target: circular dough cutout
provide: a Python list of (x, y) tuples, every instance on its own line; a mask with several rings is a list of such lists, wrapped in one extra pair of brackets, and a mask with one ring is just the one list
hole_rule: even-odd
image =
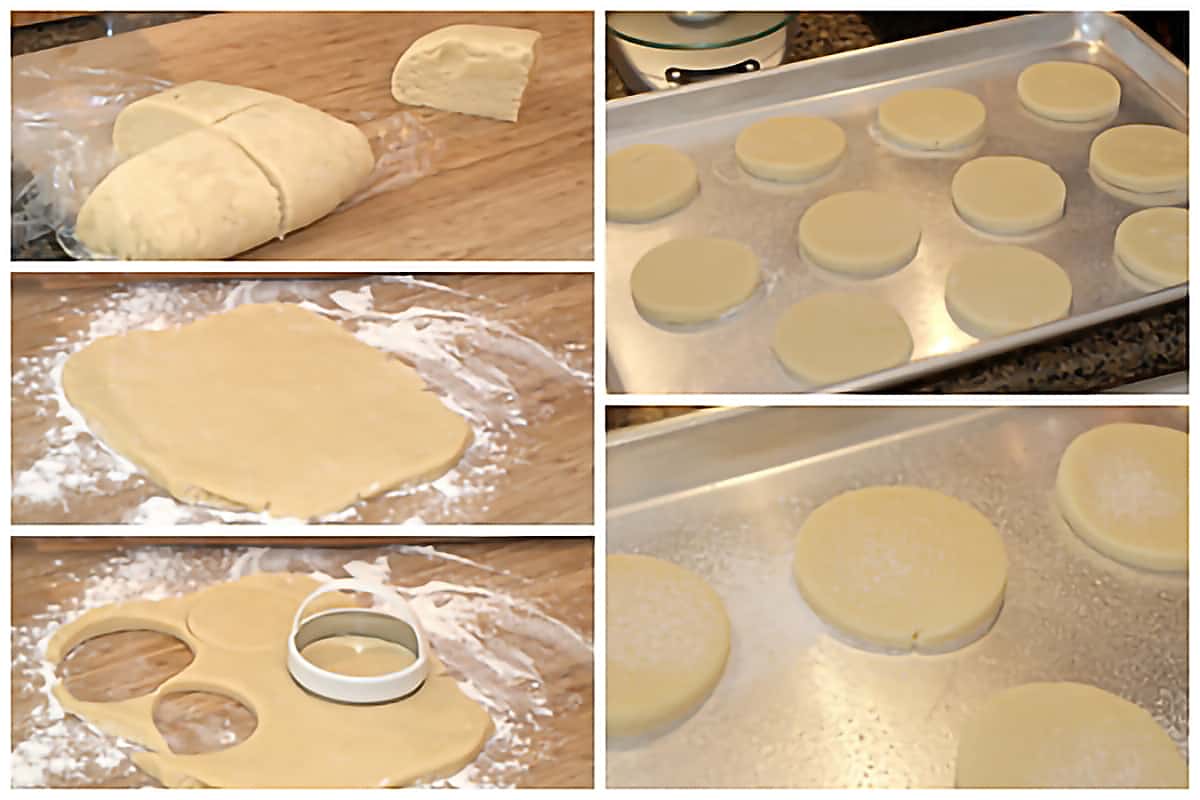
[(199, 640), (233, 650), (250, 651), (264, 650), (279, 646), (279, 642), (274, 638), (280, 629), (288, 629), (296, 610), (285, 595), (275, 592), (233, 585), (216, 587), (200, 593), (187, 615), (187, 627)]
[(841, 494), (816, 509), (802, 525), (795, 549), (794, 574), (803, 597), (821, 618), (852, 639), (891, 650), (939, 652), (956, 649), (981, 636), (995, 620), (1003, 601), (1008, 562), (1000, 535), (991, 522), (969, 504), (930, 489), (902, 486), (868, 488)]
[(1188, 559), (1188, 434), (1171, 428), (1137, 423), (1116, 423), (1096, 427), (1073, 440), (1062, 456), (1057, 473), (1056, 491), (1059, 507), (1073, 531), (1100, 552), (1126, 565), (1160, 571), (1187, 571)]
[(859, 277), (874, 277), (888, 273), (909, 263), (915, 255), (921, 238), (920, 222), (909, 205), (897, 196), (880, 192), (860, 190), (835, 194), (820, 200), (809, 207), (800, 220), (798, 231), (800, 249), (818, 265), (836, 272)]
[(719, 596), (701, 577), (673, 563), (641, 555), (610, 555), (607, 560), (607, 733), (616, 736), (632, 736), (660, 729), (683, 718), (707, 698), (722, 677), (730, 648), (731, 630), (727, 612)]
[(1027, 233), (1049, 225), (1064, 216), (1066, 186), (1059, 174), (1044, 163), (1018, 156), (985, 156), (968, 161), (956, 171), (951, 184), (952, 199), (959, 214), (971, 226), (991, 233), (1008, 235)]
[(1176, 285), (1188, 281), (1188, 209), (1161, 207), (1138, 211), (1125, 218), (1117, 228), (1114, 243), (1114, 249), (1119, 262), (1136, 276), (1162, 287)]
[(1088, 685), (1066, 682), (1031, 683), (1007, 689), (989, 698), (967, 722), (959, 738), (955, 783), (958, 788), (1162, 788), (1187, 786), (1188, 769), (1174, 742), (1147, 711), (1116, 695)]
[(821, 118), (796, 116), (770, 118), (753, 124), (742, 130), (735, 142), (735, 153), (741, 167), (753, 176), (768, 180), (786, 182), (801, 182), (811, 180), (830, 171), (842, 157), (846, 148), (846, 138), (841, 128), (834, 122)]
[(1108, 129), (1094, 138), (1090, 150), (1090, 169), (1103, 180), (1121, 189), (1141, 193), (1155, 193), (1176, 191), (1186, 189), (1188, 173), (1188, 138), (1186, 134), (1172, 128), (1156, 125), (1132, 124)]
[(1066, 272), (1053, 260), (1031, 249), (1008, 244), (975, 248), (969, 252), (952, 267), (947, 278), (945, 300), (951, 315), (973, 335), (984, 337), (1002, 335), (1034, 327), (1065, 317), (1071, 308), (1072, 284)]
[(772, 350), (790, 372), (817, 386), (824, 386), (907, 363), (914, 347), (911, 334), (904, 320), (889, 304), (868, 295), (843, 292), (829, 292), (808, 296), (787, 310), (777, 323)]
[(654, 321), (671, 324), (689, 324), (715, 320), (747, 300), (759, 284), (760, 274), (758, 259), (749, 247), (734, 241), (710, 237), (698, 237), (672, 240), (657, 246), (644, 254), (635, 266), (631, 276), (631, 289), (634, 300), (641, 313)]
[(954, 150), (970, 145), (982, 137), (987, 117), (985, 105), (974, 95), (956, 89), (940, 88), (926, 88), (903, 91), (885, 100), (878, 109), (878, 120), (880, 128), (887, 137), (902, 146), (923, 150)]
[(1025, 107), (1038, 116), (1061, 122), (1087, 122), (1108, 117), (1116, 113), (1120, 106), (1121, 86), (1115, 77), (1103, 68), (1087, 63), (1064, 61), (1046, 61), (1031, 66), (1022, 71), (1017, 82), (1018, 96)]
[(682, 209), (699, 193), (699, 183), (696, 168), (688, 156), (669, 146), (656, 144), (642, 144), (628, 147), (609, 155), (606, 160), (606, 211), (608, 219), (620, 222), (643, 222), (650, 221)]

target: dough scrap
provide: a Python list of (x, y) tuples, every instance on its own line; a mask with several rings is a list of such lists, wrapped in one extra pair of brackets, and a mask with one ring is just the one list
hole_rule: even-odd
[(1160, 206), (1136, 212), (1125, 218), (1118, 227), (1115, 235), (1114, 250), (1120, 263), (1140, 278), (1163, 287), (1176, 285), (1188, 281), (1188, 209)]
[(1187, 787), (1189, 771), (1174, 742), (1147, 711), (1121, 697), (1089, 685), (1067, 682), (1029, 683), (1004, 690), (989, 698), (967, 722), (959, 737), (955, 784), (960, 788), (1150, 788)]
[(1160, 571), (1187, 571), (1188, 563), (1188, 434), (1171, 428), (1135, 423), (1116, 423), (1096, 427), (1074, 439), (1061, 457), (1055, 486), (1059, 507), (1073, 531), (1091, 546), (1111, 558), (1131, 566)]
[(1118, 111), (1121, 99), (1121, 85), (1111, 73), (1097, 65), (1067, 61), (1046, 61), (1029, 66), (1019, 74), (1017, 85), (1018, 96), (1025, 107), (1035, 114), (1053, 120), (1065, 122), (1086, 122), (1109, 117)]
[(769, 118), (753, 124), (742, 130), (735, 141), (735, 153), (739, 163), (748, 173), (762, 179), (786, 182), (801, 182), (811, 180), (830, 171), (841, 159), (846, 149), (846, 137), (839, 125), (827, 119), (801, 116)]
[(760, 281), (759, 262), (753, 251), (739, 242), (711, 237), (670, 240), (650, 250), (640, 258), (631, 275), (631, 291), (639, 309), (647, 318), (666, 323), (696, 323), (714, 320), (745, 302), (754, 292)]
[(1090, 169), (1103, 180), (1119, 188), (1140, 193), (1171, 192), (1186, 189), (1188, 173), (1188, 135), (1172, 128), (1157, 125), (1131, 124), (1108, 129), (1093, 139), (1090, 149)]
[(801, 218), (798, 229), (800, 249), (818, 265), (836, 272), (862, 277), (875, 277), (895, 270), (910, 262), (915, 256), (921, 237), (920, 223), (910, 205), (895, 195), (872, 191), (859, 190), (840, 193), (824, 198), (810, 206)]
[(903, 91), (890, 97), (881, 104), (878, 110), (878, 121), (881, 129), (888, 138), (903, 146), (923, 150), (952, 150), (968, 146), (982, 138), (987, 118), (986, 108), (976, 96), (960, 90), (945, 88), (923, 88)]
[(947, 279), (945, 299), (948, 310), (971, 334), (979, 336), (998, 336), (1042, 325), (1068, 316), (1072, 298), (1072, 285), (1067, 273), (1053, 260), (1031, 249), (1009, 245), (997, 245), (972, 249), (952, 267)]
[[(193, 662), (147, 695), (115, 702), (89, 702), (74, 698), (60, 681), (52, 691), (65, 710), (88, 721), (106, 733), (131, 740), (151, 750), (133, 754), (134, 763), (168, 787), (332, 788), (401, 786), (453, 774), (476, 758), (493, 731), (488, 713), (465, 695), (435, 656), (427, 680), (414, 694), (395, 702), (371, 705), (350, 705), (324, 700), (303, 690), (292, 679), (286, 667), (286, 646), (294, 610), (319, 583), (306, 575), (261, 573), (171, 599), (120, 603), (92, 610), (58, 629), (47, 644), (46, 659), (58, 665), (74, 646), (92, 637), (119, 631), (148, 629), (178, 638), (193, 651)], [(258, 725), (251, 736), (226, 750), (191, 755), (173, 754), (153, 722), (153, 712), (162, 696), (187, 691), (211, 692), (234, 698), (254, 712)], [(210, 620), (219, 618), (218, 629), (201, 638), (192, 631), (193, 614), (202, 606)], [(337, 594), (313, 601), (309, 613), (350, 604), (348, 598)], [(247, 592), (272, 599), (267, 607), (244, 606)], [(242, 645), (249, 638), (258, 638), (262, 646), (247, 652)], [(223, 640), (226, 634), (236, 638), (233, 648)]]
[(606, 211), (608, 219), (620, 222), (643, 222), (650, 221), (682, 209), (698, 194), (700, 188), (696, 168), (688, 156), (669, 146), (656, 144), (640, 144), (628, 147), (609, 155), (606, 160)]
[(654, 731), (682, 719), (707, 698), (722, 677), (730, 649), (731, 631), (729, 618), (719, 595), (699, 576), (670, 562), (641, 555), (610, 555), (607, 560), (607, 733), (611, 736), (631, 736)]
[(807, 297), (787, 310), (777, 324), (773, 341), (773, 351), (788, 370), (817, 386), (832, 384), (906, 363), (911, 357), (913, 346), (911, 334), (903, 318), (887, 303), (865, 294), (842, 292), (826, 292)]
[(401, 485), (435, 477), (452, 468), (473, 438), (468, 422), (447, 408), (414, 370), (384, 352), (364, 344), (337, 323), (290, 303), (245, 305), (180, 327), (159, 331), (145, 330), (99, 339), (67, 359), (62, 378), (66, 395), (104, 442), (142, 468), (151, 479), (185, 502), (266, 511), (275, 516), (306, 519), (322, 516)]
[(807, 603), (823, 620), (851, 638), (891, 650), (941, 652), (959, 648), (982, 635), (996, 618), (1004, 597), (1008, 562), (1001, 537), (990, 521), (967, 503), (935, 491), (911, 486), (881, 486), (846, 492), (821, 505), (804, 522), (797, 538), (793, 566), (795, 579)]
[(985, 231), (998, 234), (1022, 234), (1045, 227), (1063, 217), (1067, 187), (1057, 172), (1045, 164), (1028, 158), (1013, 156), (985, 156), (968, 161), (956, 171), (951, 184), (952, 199), (959, 214), (968, 224)]

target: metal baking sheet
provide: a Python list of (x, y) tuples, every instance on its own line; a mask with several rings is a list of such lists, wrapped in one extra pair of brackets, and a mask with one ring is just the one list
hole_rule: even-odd
[[(607, 111), (607, 148), (611, 152), (636, 143), (665, 143), (687, 152), (699, 166), (702, 194), (682, 211), (648, 224), (607, 223), (609, 387), (634, 393), (792, 392), (816, 389), (786, 372), (769, 349), (774, 326), (783, 311), (801, 298), (821, 290), (850, 287), (875, 294), (893, 304), (905, 318), (914, 336), (914, 355), (909, 364), (826, 388), (833, 391), (878, 389), (1185, 298), (1187, 285), (1152, 292), (1136, 285), (1113, 262), (1112, 241), (1118, 222), (1138, 208), (1097, 188), (1087, 170), (1089, 144), (1101, 127), (1062, 128), (1024, 111), (1014, 89), (1017, 76), (1027, 65), (1050, 59), (1089, 61), (1110, 70), (1123, 84), (1119, 116), (1102, 126), (1155, 122), (1187, 131), (1187, 68), (1121, 16), (1094, 12), (1034, 15), (803, 62), (746, 76), (610, 102)], [(956, 87), (978, 95), (989, 108), (987, 138), (973, 155), (1022, 155), (1051, 164), (1067, 183), (1067, 207), (1064, 219), (1030, 236), (1003, 239), (1033, 247), (1054, 259), (1069, 273), (1075, 291), (1070, 317), (1009, 336), (980, 341), (958, 328), (944, 307), (943, 288), (949, 266), (969, 248), (1001, 240), (975, 232), (959, 219), (948, 196), (951, 176), (967, 157), (933, 158), (897, 154), (874, 134), (874, 113), (881, 100), (901, 90), (929, 86)], [(655, 325), (639, 315), (629, 292), (629, 276), (639, 256), (668, 239), (696, 235), (724, 236), (749, 244), (762, 261), (765, 284), (746, 305), (719, 322), (684, 330)], [(923, 239), (915, 260), (892, 275), (866, 282), (842, 277), (809, 264), (798, 252), (795, 229), (804, 210), (816, 200), (837, 192), (864, 188), (903, 192), (922, 219)], [(746, 176), (737, 168), (732, 146), (739, 130), (760, 119), (783, 114), (818, 115), (836, 120), (847, 134), (847, 155), (831, 175), (806, 186), (775, 185)]]
[[(950, 787), (953, 783), (956, 734), (978, 705), (1000, 689), (1031, 681), (1066, 680), (1088, 683), (1121, 695), (1148, 710), (1187, 754), (1188, 716), (1187, 576), (1139, 571), (1103, 557), (1071, 532), (1054, 508), (1053, 487), (1059, 456), (1074, 437), (1097, 425), (1124, 419), (1187, 429), (1185, 408), (808, 408), (711, 410), (609, 438), (607, 551), (643, 553), (671, 560), (704, 576), (723, 597), (733, 623), (733, 651), (719, 686), (694, 714), (661, 736), (634, 742), (607, 741), (607, 785), (615, 787)], [(886, 655), (843, 644), (804, 604), (790, 574), (794, 535), (811, 510), (843, 491), (874, 485), (903, 483), (925, 486), (966, 500), (990, 518), (1002, 534), (1011, 564), (1005, 602), (995, 625), (984, 637), (960, 650), (942, 655)]]

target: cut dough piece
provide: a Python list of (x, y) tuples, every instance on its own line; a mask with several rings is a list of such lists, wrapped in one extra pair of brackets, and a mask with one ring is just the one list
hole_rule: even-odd
[(398, 486), (436, 477), (455, 465), (471, 439), (471, 428), (463, 418), (449, 410), (414, 370), (384, 352), (362, 343), (337, 323), (291, 304), (246, 305), (184, 326), (161, 331), (141, 331), (100, 339), (72, 356), (65, 365), (62, 382), (69, 401), (83, 414), (98, 437), (147, 472), (151, 479), (185, 502), (267, 511), (277, 517), (314, 518), (343, 509), (359, 499), (375, 496)]
[(1156, 125), (1134, 124), (1107, 129), (1094, 139), (1090, 149), (1090, 169), (1101, 178), (1119, 188), (1140, 193), (1170, 192), (1186, 188), (1188, 172), (1188, 135), (1172, 128)]
[(1033, 250), (1018, 246), (998, 245), (972, 249), (953, 266), (947, 278), (945, 299), (947, 307), (956, 320), (961, 321), (971, 334), (979, 336), (997, 336), (1037, 326), (1065, 317), (1069, 313), (1072, 297), (1072, 285), (1066, 272), (1053, 260)]
[(1062, 456), (1057, 474), (1056, 493), (1060, 509), (1074, 532), (1099, 551), (1116, 560), (1132, 566), (1161, 571), (1187, 571), (1188, 561), (1188, 434), (1174, 429), (1144, 424), (1118, 423), (1096, 427), (1073, 440)]
[(1066, 186), (1059, 174), (1045, 164), (1028, 158), (1013, 156), (985, 156), (968, 161), (957, 170), (952, 180), (951, 193), (955, 208), (968, 224), (985, 231), (998, 234), (1018, 234), (1030, 232), (1051, 224), (1063, 216), (1066, 197)]
[(372, 677), (398, 672), (412, 665), (416, 660), (414, 653), (398, 643), (367, 636), (351, 635), (340, 635), (316, 641), (304, 648), (301, 653), (306, 660), (318, 667), (327, 671), (354, 677)]
[(1143, 209), (1128, 216), (1117, 228), (1114, 244), (1115, 253), (1121, 264), (1137, 276), (1160, 286), (1171, 286), (1188, 281), (1188, 210), (1173, 207)]
[(846, 137), (839, 125), (829, 120), (814, 117), (793, 116), (765, 119), (742, 130), (735, 142), (735, 153), (740, 165), (750, 174), (763, 179), (788, 182), (808, 181), (830, 171), (842, 157), (846, 148)]
[(1116, 695), (1088, 685), (1066, 682), (1031, 683), (1007, 689), (989, 698), (964, 727), (959, 738), (955, 783), (958, 788), (1152, 788), (1187, 787), (1189, 771), (1174, 742), (1147, 711)]
[(774, 352), (788, 370), (819, 387), (907, 363), (914, 347), (911, 334), (903, 318), (887, 303), (864, 294), (829, 292), (807, 297), (787, 310), (777, 324), (773, 342)]
[(978, 141), (983, 134), (987, 116), (984, 104), (974, 95), (956, 89), (940, 88), (924, 88), (903, 91), (885, 100), (878, 109), (878, 119), (881, 130), (891, 139), (904, 146), (922, 150), (950, 150), (965, 147)]
[(1121, 101), (1121, 86), (1114, 76), (1103, 68), (1087, 63), (1064, 61), (1047, 61), (1032, 65), (1021, 72), (1017, 82), (1018, 95), (1024, 106), (1037, 115), (1053, 120), (1067, 122), (1083, 122), (1106, 118), (1116, 113)]
[(611, 736), (631, 736), (658, 730), (687, 716), (709, 696), (723, 674), (730, 648), (731, 626), (722, 600), (706, 581), (689, 571), (667, 561), (640, 555), (610, 555), (607, 560), (607, 733)]
[(400, 57), (393, 71), (391, 83), (392, 96), (400, 103), (515, 122), (518, 118), (521, 102), (535, 59), (535, 44), (541, 37), (540, 31), (489, 25), (460, 24), (441, 28), (418, 38)]
[(821, 618), (853, 639), (894, 650), (944, 651), (961, 647), (983, 634), (996, 618), (1003, 600), (1008, 562), (1000, 535), (987, 518), (965, 502), (929, 489), (900, 486), (868, 488), (844, 493), (818, 507), (802, 525), (795, 548), (794, 575), (804, 599)]
[(813, 204), (801, 218), (798, 231), (800, 248), (819, 266), (841, 273), (862, 277), (878, 276), (899, 268), (910, 262), (916, 254), (921, 236), (920, 224), (910, 205), (898, 196), (874, 191), (850, 191), (829, 196)]
[[(428, 678), (416, 692), (399, 701), (369, 705), (351, 705), (324, 700), (303, 690), (289, 675), (285, 650), (295, 608), (319, 583), (306, 575), (261, 573), (166, 600), (129, 602), (97, 608), (58, 628), (46, 647), (46, 660), (58, 665), (79, 642), (105, 633), (142, 629), (158, 631), (182, 640), (195, 654), (192, 663), (149, 694), (116, 702), (86, 702), (72, 696), (61, 681), (52, 690), (64, 709), (111, 735), (123, 737), (150, 749), (131, 756), (137, 765), (168, 787), (320, 788), (371, 788), (400, 786), (453, 774), (476, 758), (493, 730), (488, 713), (465, 695), (433, 653)], [(258, 722), (252, 736), (223, 751), (183, 755), (173, 753), (153, 722), (154, 708), (166, 694), (202, 690), (235, 698), (253, 712)], [(201, 604), (224, 623), (204, 638), (192, 633), (193, 614)], [(334, 595), (324, 605), (317, 600), (309, 606), (310, 613), (349, 603)], [(271, 598), (267, 608), (243, 605), (247, 595)], [(248, 652), (241, 643), (256, 638), (262, 646)]]
[(696, 323), (714, 320), (746, 301), (758, 286), (760, 278), (759, 262), (752, 250), (739, 242), (711, 237), (698, 237), (668, 241), (650, 250), (638, 261), (631, 275), (631, 291), (639, 310), (649, 318), (664, 323)]
[(608, 219), (621, 222), (645, 222), (670, 214), (686, 206), (700, 192), (696, 168), (689, 157), (669, 146), (656, 144), (642, 144), (628, 147), (609, 155), (606, 160), (606, 211)]
[(278, 95), (252, 88), (209, 81), (194, 81), (175, 86), (162, 92), (138, 100), (125, 107), (118, 115), (114, 123), (113, 142), (117, 153), (124, 159), (130, 158), (167, 140), (199, 128), (207, 127), (235, 113), (261, 103), (281, 99)]

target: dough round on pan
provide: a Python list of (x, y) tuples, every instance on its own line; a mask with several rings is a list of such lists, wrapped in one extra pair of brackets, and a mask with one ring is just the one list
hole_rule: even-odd
[(974, 95), (956, 89), (940, 88), (926, 88), (903, 91), (885, 100), (878, 109), (878, 119), (881, 130), (891, 139), (904, 146), (922, 150), (953, 150), (970, 145), (982, 137), (987, 117), (985, 105)]
[(836, 272), (861, 277), (879, 276), (904, 266), (915, 256), (921, 236), (920, 222), (910, 206), (899, 196), (881, 192), (858, 190), (831, 195), (811, 205), (800, 219), (798, 231), (800, 248), (818, 265)]
[(904, 320), (890, 305), (869, 295), (845, 292), (828, 292), (810, 296), (795, 304), (783, 314), (776, 326), (773, 344), (774, 353), (789, 371), (818, 386), (832, 384), (906, 363), (911, 357), (913, 346), (911, 334)]
[(1067, 61), (1047, 61), (1032, 65), (1021, 72), (1017, 82), (1018, 96), (1027, 109), (1038, 115), (1055, 121), (1072, 122), (1083, 122), (1106, 118), (1118, 110), (1121, 98), (1121, 86), (1114, 76), (1103, 68), (1091, 64)]
[(1090, 169), (1103, 180), (1119, 188), (1140, 193), (1168, 192), (1186, 188), (1188, 172), (1188, 134), (1165, 126), (1138, 124), (1131, 124), (1108, 129), (1093, 139), (1090, 150)]
[(1162, 788), (1187, 786), (1188, 769), (1174, 742), (1147, 711), (1118, 696), (1092, 686), (1068, 682), (1038, 682), (1009, 688), (989, 698), (965, 725), (959, 737), (955, 783), (958, 788)]
[(1158, 207), (1135, 212), (1122, 221), (1116, 231), (1114, 249), (1119, 261), (1135, 275), (1160, 286), (1171, 286), (1188, 281), (1188, 210), (1174, 207)]
[(634, 268), (631, 277), (631, 291), (638, 308), (646, 317), (659, 322), (681, 324), (696, 323), (714, 320), (746, 301), (758, 286), (760, 273), (758, 259), (750, 248), (738, 242), (711, 237), (697, 237), (668, 241), (652, 249), (642, 256)]
[(1031, 249), (1009, 245), (977, 247), (969, 252), (952, 267), (947, 279), (945, 300), (948, 309), (956, 320), (964, 324), (973, 335), (997, 336), (1037, 326), (1065, 317), (1069, 312), (1072, 296), (1072, 285), (1066, 272), (1053, 260)]
[(1135, 423), (1115, 423), (1094, 428), (1074, 439), (1063, 454), (1057, 473), (1056, 491), (1059, 507), (1073, 531), (1100, 552), (1127, 565), (1161, 571), (1187, 571), (1188, 559), (1188, 434), (1171, 428)]
[(843, 156), (846, 148), (846, 137), (839, 125), (827, 119), (801, 116), (768, 118), (749, 126), (740, 133), (735, 142), (735, 152), (739, 163), (748, 173), (763, 179), (787, 182), (800, 182), (813, 179), (831, 170)]
[(641, 555), (610, 555), (607, 560), (607, 733), (614, 736), (631, 736), (654, 731), (684, 718), (710, 694), (723, 674), (730, 649), (731, 631), (728, 616), (721, 598), (701, 577), (673, 563)]
[(894, 650), (946, 651), (964, 646), (989, 628), (1002, 605), (1008, 562), (1000, 535), (988, 519), (967, 503), (933, 490), (908, 486), (867, 488), (841, 494), (816, 509), (802, 525), (795, 548), (794, 575), (803, 597), (820, 617), (850, 638)]
[(968, 161), (956, 171), (951, 184), (952, 199), (958, 212), (968, 224), (985, 231), (998, 234), (1020, 234), (1033, 231), (1055, 222), (1063, 216), (1066, 196), (1066, 186), (1059, 174), (1044, 163), (1018, 156), (985, 156)]
[(674, 212), (686, 206), (700, 192), (696, 168), (688, 156), (669, 146), (657, 144), (641, 144), (627, 147), (608, 156), (606, 162), (606, 211), (608, 219), (620, 222), (646, 222)]

